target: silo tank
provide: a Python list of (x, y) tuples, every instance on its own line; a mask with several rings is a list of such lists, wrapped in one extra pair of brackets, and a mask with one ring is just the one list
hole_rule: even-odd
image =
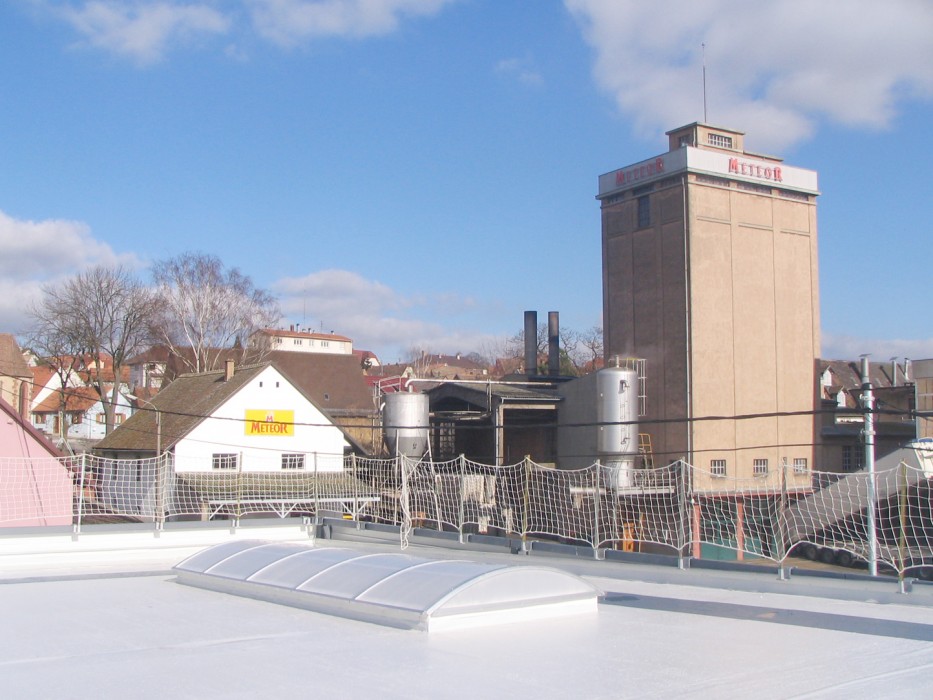
[(597, 372), (597, 419), (600, 424), (597, 445), (597, 449), (601, 458), (617, 459), (624, 455), (636, 455), (638, 449), (637, 440), (638, 428), (637, 423), (637, 388), (638, 377), (636, 371), (619, 368), (606, 368)]
[(429, 436), (429, 406), (428, 395), (421, 393), (399, 393), (385, 394), (383, 411), (384, 441), (392, 456), (399, 454), (419, 460), (427, 452)]

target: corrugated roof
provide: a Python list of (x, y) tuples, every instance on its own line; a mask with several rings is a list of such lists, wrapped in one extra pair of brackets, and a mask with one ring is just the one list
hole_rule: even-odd
[(554, 402), (560, 399), (555, 388), (531, 385), (504, 383), (494, 381), (473, 383), (457, 382), (446, 382), (428, 391), (432, 396), (436, 396), (447, 393), (461, 395), (475, 395), (479, 397), (484, 397), (488, 394), (503, 400), (520, 400), (532, 402)]

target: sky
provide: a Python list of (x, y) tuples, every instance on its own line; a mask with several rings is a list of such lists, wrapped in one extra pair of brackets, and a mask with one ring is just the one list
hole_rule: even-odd
[(405, 358), (412, 348), (444, 353), (484, 351), (522, 330), (524, 310), (559, 311), (561, 327), (583, 332), (603, 323), (598, 175), (666, 151), (666, 131), (704, 118), (703, 69), (706, 73), (706, 122), (745, 131), (747, 150), (780, 155), (790, 165), (819, 171), (819, 262), (823, 358), (933, 358), (928, 204), (933, 200), (929, 163), (933, 154), (933, 4), (927, 0), (774, 0), (766, 3), (729, 0), (216, 0), (6, 0), (0, 11), (0, 332), (24, 333), (30, 325), (27, 311), (47, 286), (94, 265), (128, 264), (146, 281), (151, 262), (190, 251), (214, 254), (278, 297), (284, 323), (345, 335), (387, 363)]

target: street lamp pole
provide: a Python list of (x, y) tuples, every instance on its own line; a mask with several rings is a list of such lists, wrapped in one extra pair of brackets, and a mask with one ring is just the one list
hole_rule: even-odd
[(155, 412), (156, 424), (156, 456), (157, 458), (161, 456), (161, 411), (150, 401), (141, 397), (136, 396), (132, 394), (127, 394), (126, 397), (145, 404), (149, 406), (151, 410)]
[(161, 530), (164, 519), (164, 510), (163, 503), (164, 499), (163, 488), (163, 471), (161, 443), (161, 428), (162, 430), (161, 411), (150, 401), (131, 394), (126, 394), (129, 398), (148, 405), (155, 412), (156, 424), (156, 510), (157, 517), (156, 521), (157, 529)]

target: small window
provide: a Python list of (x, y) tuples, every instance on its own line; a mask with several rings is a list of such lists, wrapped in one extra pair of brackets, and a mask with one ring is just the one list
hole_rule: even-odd
[(842, 459), (844, 472), (852, 472), (862, 470), (864, 454), (862, 447), (843, 446), (843, 450)]
[(753, 464), (753, 475), (757, 477), (762, 476), (766, 476), (769, 472), (769, 466), (768, 459), (754, 459)]
[(637, 198), (637, 228), (647, 228), (651, 226), (650, 207), (650, 199), (648, 195)]
[(693, 145), (692, 135), (680, 135), (678, 143), (681, 148)]
[(726, 459), (713, 459), (710, 463), (710, 469), (712, 476), (717, 477), (726, 477)]
[(294, 345), (298, 345), (299, 346), (303, 344), (303, 340), (301, 339), (294, 339), (293, 341)]
[(281, 466), (283, 470), (288, 469), (295, 469), (300, 470), (305, 468), (305, 455), (298, 453), (283, 453), (282, 456)]
[(238, 464), (238, 455), (235, 453), (214, 453), (212, 456), (212, 469), (223, 470), (233, 470), (237, 468)]
[(803, 474), (807, 473), (808, 469), (807, 460), (806, 458), (794, 458), (793, 462), (794, 474)]
[(730, 149), (733, 149), (733, 138), (721, 134), (711, 133), (708, 136), (708, 141), (711, 146)]

